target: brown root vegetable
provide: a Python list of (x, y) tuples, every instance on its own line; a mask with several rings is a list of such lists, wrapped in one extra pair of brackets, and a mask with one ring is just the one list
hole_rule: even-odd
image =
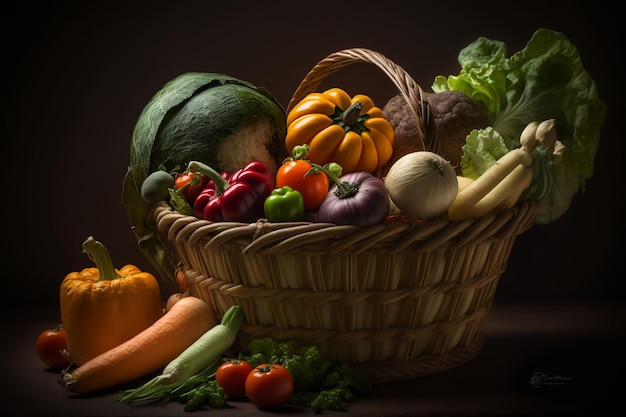
[(466, 137), (473, 129), (479, 129), (489, 126), (488, 116), (464, 93), (457, 91), (447, 91), (439, 93), (425, 93), (423, 97), (430, 109), (430, 118), (425, 122), (426, 130), (423, 142), (427, 149), (423, 149), (422, 141), (418, 135), (418, 130), (415, 118), (407, 103), (401, 95), (397, 95), (390, 99), (383, 109), (383, 115), (394, 128), (394, 148), (392, 156), (382, 170), (383, 174), (387, 173), (392, 164), (407, 153), (422, 150), (428, 150), (436, 153), (447, 159), (459, 174), (462, 152), (462, 147), (465, 143)]

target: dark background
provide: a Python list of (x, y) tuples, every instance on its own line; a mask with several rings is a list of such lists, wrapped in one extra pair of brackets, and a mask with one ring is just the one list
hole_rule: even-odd
[[(58, 305), (58, 287), (66, 274), (93, 265), (82, 252), (81, 244), (90, 234), (107, 246), (117, 267), (131, 262), (146, 270), (153, 269), (140, 252), (121, 203), (121, 184), (129, 162), (130, 138), (139, 113), (157, 91), (170, 79), (189, 71), (219, 72), (267, 87), (285, 107), (304, 75), (324, 56), (344, 48), (365, 47), (379, 51), (404, 68), (427, 91), (436, 75), (458, 74), (457, 52), (481, 35), (506, 42), (511, 54), (522, 48), (537, 28), (544, 27), (564, 32), (577, 47), (608, 108), (593, 178), (589, 181), (585, 193), (576, 196), (568, 213), (549, 226), (535, 226), (517, 240), (507, 269), (500, 282), (495, 302), (502, 304), (578, 304), (622, 303), (624, 264), (622, 260), (624, 196), (623, 175), (624, 136), (621, 97), (623, 75), (616, 62), (623, 49), (618, 39), (618, 14), (600, 2), (471, 2), (348, 1), (332, 2), (219, 2), (185, 1), (19, 3), (3, 13), (4, 49), (3, 121), (4, 199), (4, 277), (10, 292), (27, 308)], [(331, 82), (353, 93), (370, 94), (381, 107), (396, 92), (392, 84), (373, 65), (355, 64), (341, 70)]]
[[(522, 49), (539, 26), (563, 32), (576, 46), (608, 109), (593, 177), (565, 215), (548, 226), (534, 226), (518, 238), (500, 282), (485, 331), (485, 347), (475, 359), (457, 369), (428, 377), (379, 386), (373, 398), (351, 406), (352, 415), (484, 415), (580, 415), (619, 400), (604, 393), (623, 384), (624, 312), (624, 185), (623, 72), (617, 62), (623, 52), (620, 15), (604, 1), (496, 1), (430, 2), (386, 0), (227, 2), (181, 0), (177, 1), (16, 2), (2, 12), (2, 125), (4, 182), (2, 270), (6, 305), (3, 311), (7, 339), (2, 345), (2, 372), (6, 387), (0, 394), (0, 409), (17, 416), (182, 415), (180, 405), (126, 408), (112, 406), (112, 394), (78, 400), (57, 385), (58, 373), (45, 372), (33, 349), (37, 334), (60, 321), (58, 291), (64, 275), (92, 265), (80, 246), (90, 234), (107, 246), (117, 267), (131, 262), (148, 271), (154, 271), (138, 248), (121, 201), (122, 181), (129, 163), (130, 140), (137, 117), (154, 94), (168, 81), (187, 71), (220, 72), (268, 88), (285, 107), (306, 72), (327, 55), (345, 48), (364, 47), (379, 51), (405, 69), (427, 91), (436, 75), (458, 74), (457, 52), (481, 35), (508, 43), (510, 54)], [(374, 65), (354, 64), (339, 71), (327, 81), (352, 93), (368, 93), (381, 107), (397, 91)], [(536, 371), (575, 378), (568, 386), (538, 390), (528, 386), (528, 378)], [(226, 415), (258, 415), (252, 404), (239, 404)]]

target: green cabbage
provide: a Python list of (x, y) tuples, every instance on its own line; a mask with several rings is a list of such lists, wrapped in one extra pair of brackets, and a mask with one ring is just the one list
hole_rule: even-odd
[(146, 105), (138, 118), (132, 134), (130, 150), (130, 163), (122, 184), (122, 204), (127, 213), (140, 249), (157, 271), (164, 300), (178, 290), (176, 277), (177, 257), (174, 249), (158, 232), (153, 214), (154, 204), (148, 204), (141, 196), (141, 186), (150, 173), (162, 169), (168, 172), (182, 172), (190, 160), (198, 160), (219, 171), (231, 172), (253, 159), (264, 162), (273, 173), (288, 154), (284, 142), (286, 131), (286, 115), (283, 108), (268, 90), (224, 74), (191, 72), (182, 74), (165, 84)]
[[(459, 52), (458, 59), (461, 69), (458, 75), (436, 76), (432, 87), (434, 92), (451, 91), (462, 91), (474, 100), (487, 114), (493, 128), (498, 132), (509, 149), (518, 148), (520, 132), (532, 121), (555, 120), (558, 139), (566, 148), (560, 164), (553, 163), (546, 152), (533, 152), (533, 183), (522, 197), (541, 201), (541, 210), (535, 222), (545, 224), (559, 218), (568, 208), (574, 194), (584, 189), (585, 181), (592, 176), (595, 157), (599, 144), (600, 131), (606, 117), (606, 105), (599, 97), (595, 83), (585, 69), (575, 46), (561, 33), (546, 29), (538, 29), (531, 38), (525, 48), (507, 58), (507, 45), (503, 42), (480, 37)], [(488, 163), (466, 158), (466, 170), (474, 175), (488, 167)], [(472, 148), (478, 145), (475, 141), (464, 146), (464, 152), (475, 152)]]

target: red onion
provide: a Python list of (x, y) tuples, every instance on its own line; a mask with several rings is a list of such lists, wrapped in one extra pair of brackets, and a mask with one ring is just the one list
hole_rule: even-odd
[(366, 172), (353, 172), (340, 177), (339, 182), (332, 185), (325, 199), (319, 207), (317, 221), (333, 223), (339, 225), (353, 225), (364, 227), (382, 223), (389, 214), (390, 204), (388, 192), (382, 179)]

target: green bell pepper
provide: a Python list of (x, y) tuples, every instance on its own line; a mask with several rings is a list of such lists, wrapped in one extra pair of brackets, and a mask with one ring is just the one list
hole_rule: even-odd
[(304, 199), (302, 195), (299, 191), (293, 189), (289, 186), (283, 186), (273, 190), (264, 202), (264, 213), (267, 220), (273, 222), (300, 221), (304, 216)]

